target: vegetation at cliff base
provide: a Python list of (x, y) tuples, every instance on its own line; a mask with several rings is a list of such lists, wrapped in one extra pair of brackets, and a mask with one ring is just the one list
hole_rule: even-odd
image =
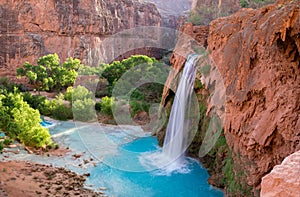
[(276, 1), (272, 0), (240, 0), (240, 6), (246, 8), (258, 8), (268, 4), (274, 3)]
[(8, 93), (7, 91), (3, 90), (0, 94), (0, 129), (4, 131), (7, 136), (13, 139), (17, 139), (21, 142), (28, 146), (37, 147), (35, 148), (45, 147), (51, 144), (50, 134), (47, 129), (43, 128), (40, 124), (40, 115), (39, 111), (34, 109), (29, 106), (29, 104), (24, 101), (22, 94), (16, 91), (12, 93)]

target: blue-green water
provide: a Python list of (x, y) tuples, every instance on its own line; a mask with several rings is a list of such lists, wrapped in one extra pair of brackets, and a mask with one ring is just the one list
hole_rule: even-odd
[[(149, 135), (137, 127), (129, 126), (120, 127), (116, 126), (104, 126), (97, 124), (88, 124), (69, 122), (60, 122), (55, 127), (50, 129), (53, 139), (62, 147), (69, 147), (71, 152), (63, 157), (50, 157), (38, 155), (28, 154), (25, 150), (21, 150), (19, 154), (6, 153), (9, 157), (0, 156), (1, 160), (24, 160), (47, 164), (67, 168), (80, 174), (87, 173), (91, 173), (86, 182), (86, 186), (98, 190), (102, 187), (107, 188), (103, 192), (109, 196), (126, 197), (169, 197), (177, 196), (191, 197), (204, 196), (219, 197), (224, 196), (222, 191), (216, 189), (210, 186), (207, 182), (209, 175), (199, 162), (190, 158), (183, 157), (175, 161), (168, 162), (165, 158), (160, 147), (158, 147), (156, 138)], [(73, 154), (83, 154), (79, 159), (74, 159)], [(89, 160), (94, 159), (85, 165), (83, 160)]]
[(157, 141), (155, 137), (141, 137), (129, 143), (121, 145), (118, 149), (119, 153), (116, 155), (107, 156), (102, 163), (91, 171), (91, 176), (88, 178), (87, 183), (99, 187), (104, 186), (108, 188), (108, 193), (117, 196), (134, 196), (141, 197), (139, 196), (172, 197), (177, 196), (192, 197), (201, 196), (220, 197), (224, 194), (219, 190), (213, 188), (206, 182), (209, 176), (206, 170), (202, 168), (200, 163), (190, 158), (180, 158), (185, 160), (185, 166), (181, 166), (180, 169), (174, 170), (173, 172), (163, 173), (167, 169), (154, 168), (149, 171), (147, 169), (140, 161), (142, 156), (152, 153), (161, 154), (160, 149), (157, 145)]

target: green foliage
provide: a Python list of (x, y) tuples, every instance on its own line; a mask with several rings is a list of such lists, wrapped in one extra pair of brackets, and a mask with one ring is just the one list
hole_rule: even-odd
[[(109, 92), (111, 95), (111, 91), (114, 85), (121, 77), (126, 71), (135, 66), (143, 64), (152, 64), (158, 61), (153, 58), (148, 57), (143, 55), (134, 55), (127, 59), (125, 59), (121, 62), (119, 61), (115, 61), (111, 64), (106, 67), (103, 72), (102, 75), (103, 78), (107, 79)], [(132, 79), (136, 79), (134, 77), (134, 73), (132, 73)]]
[(86, 66), (81, 66), (78, 71), (78, 74), (81, 75), (96, 75), (101, 76), (101, 74), (106, 68), (107, 66), (108, 68), (108, 64), (102, 63), (99, 66), (95, 67), (88, 66), (84, 65)]
[(60, 120), (65, 120), (72, 119), (73, 117), (72, 109), (65, 104), (64, 97), (63, 95), (57, 95), (56, 98), (49, 102), (48, 107), (51, 111), (53, 118)]
[(274, 3), (276, 1), (272, 0), (240, 0), (240, 3), (241, 7), (248, 8), (258, 8), (268, 4)]
[(0, 141), (0, 153), (2, 153), (4, 148), (4, 145), (2, 141)]
[(43, 107), (45, 106), (46, 97), (45, 96), (37, 95), (33, 95), (29, 92), (25, 92), (23, 95), (23, 100), (29, 104), (32, 108), (37, 109), (41, 112)]
[(100, 111), (105, 114), (108, 115), (112, 115), (112, 111), (114, 106), (115, 106), (115, 102), (113, 97), (110, 97), (106, 96), (101, 99), (100, 107)]
[(75, 100), (72, 105), (73, 115), (74, 113), (74, 117), (76, 120), (85, 121), (83, 122), (91, 121), (95, 120), (96, 117), (94, 116), (96, 115), (95, 110), (95, 101), (89, 98), (87, 98), (83, 100)]
[(8, 92), (13, 92), (17, 89), (18, 91), (23, 89), (24, 88), (22, 84), (16, 84), (12, 82), (11, 83), (7, 77), (0, 77), (0, 90), (4, 91), (2, 90), (4, 90)]
[(71, 86), (74, 84), (77, 74), (76, 70), (80, 67), (80, 60), (71, 58), (67, 58), (67, 59), (61, 66), (59, 58), (57, 54), (50, 54), (39, 58), (36, 66), (33, 65), (27, 62), (21, 67), (17, 69), (17, 76), (26, 76), (29, 81), (32, 84), (39, 90), (44, 90), (48, 91), (59, 90), (65, 87)]
[(137, 113), (143, 111), (149, 112), (150, 104), (144, 101), (131, 100), (129, 103), (130, 105), (131, 118), (132, 117)]
[(95, 104), (95, 110), (97, 111), (101, 111), (101, 104), (102, 103), (98, 102)]
[(13, 140), (9, 138), (5, 138), (3, 142), (3, 144), (7, 146), (8, 145), (12, 144), (13, 142)]
[(65, 104), (59, 103), (60, 104), (56, 104), (54, 108), (53, 107), (52, 115), (54, 119), (61, 120), (66, 121), (64, 120), (72, 119), (73, 117), (73, 113), (71, 108), (66, 106)]
[(74, 88), (71, 86), (67, 88), (65, 95), (65, 100), (70, 101), (68, 102), (72, 102), (73, 95), (74, 89)]
[(39, 111), (32, 108), (23, 100), (22, 94), (14, 92), (16, 93), (0, 94), (0, 128), (3, 129), (6, 135), (13, 139), (17, 137), (20, 141), (26, 145), (31, 146), (38, 148), (46, 146), (51, 142), (50, 135), (47, 129), (43, 128), (40, 124), (40, 116)]
[(92, 99), (94, 97), (93, 92), (89, 91), (88, 89), (83, 86), (79, 86), (81, 85), (77, 86), (73, 91), (72, 98), (73, 101), (79, 100), (83, 100), (88, 98)]
[(72, 108), (75, 121), (76, 120), (82, 121), (86, 122), (95, 120), (96, 116), (95, 107), (95, 102), (93, 99), (93, 93), (83, 86), (79, 86), (72, 90), (70, 89), (71, 94), (73, 102), (72, 103)]
[(195, 90), (202, 89), (205, 87), (201, 82), (200, 80), (195, 80), (194, 87)]
[(198, 12), (190, 12), (188, 19), (188, 22), (192, 23), (194, 25), (199, 25), (203, 24), (203, 19), (201, 13), (200, 15), (200, 11), (196, 11)]

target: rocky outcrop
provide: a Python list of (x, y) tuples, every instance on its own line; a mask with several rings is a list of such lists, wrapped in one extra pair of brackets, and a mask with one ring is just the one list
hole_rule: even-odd
[(162, 106), (165, 106), (168, 99), (169, 94), (171, 90), (175, 91), (177, 86), (179, 74), (183, 67), (189, 54), (198, 52), (202, 49), (207, 46), (207, 39), (209, 30), (208, 26), (194, 26), (190, 23), (186, 23), (179, 32), (178, 39), (175, 48), (171, 57), (170, 61), (173, 67), (172, 71), (170, 72), (168, 77), (166, 81), (162, 96)]
[[(26, 1), (0, 0), (0, 13), (1, 17), (0, 28), (0, 45), (2, 46), (0, 50), (0, 76), (9, 76), (14, 75), (17, 67), (22, 65), (26, 61), (34, 63), (40, 56), (51, 53), (56, 53), (60, 56), (62, 60), (70, 56), (81, 59), (85, 64), (96, 65), (106, 57), (102, 57), (104, 52), (100, 50), (102, 41), (111, 35), (126, 29), (133, 28), (139, 26), (160, 26), (161, 22), (161, 17), (154, 4), (144, 3), (131, 0), (108, 0), (110, 1), (98, 0), (94, 1), (86, 0), (63, 1), (53, 0), (46, 1), (32, 0)], [(124, 46), (131, 44), (125, 41), (121, 44)], [(105, 52), (109, 54), (114, 52)]]
[[(229, 191), (227, 186), (231, 185), (231, 192), (235, 191), (239, 195), (259, 195), (261, 178), (272, 170), (273, 166), (281, 163), (285, 157), (300, 149), (300, 121), (299, 117), (300, 111), (300, 55), (300, 6), (299, 1), (281, 1), (276, 4), (266, 6), (257, 10), (249, 9), (243, 9), (231, 16), (217, 19), (210, 24), (207, 46), (211, 63), (215, 65), (222, 77), (226, 92), (224, 133), (229, 149), (215, 154), (218, 165), (227, 165), (223, 169), (219, 166), (219, 173), (228, 173), (222, 177), (218, 176), (219, 181), (225, 178), (225, 190)], [(171, 81), (176, 78), (176, 73), (183, 67), (186, 55), (176, 55), (176, 48), (171, 60), (176, 71), (170, 74), (166, 84), (172, 87)], [(182, 47), (183, 54), (190, 53), (189, 42), (179, 40), (177, 45)], [(163, 95), (162, 103), (165, 107), (168, 99), (169, 92), (166, 88)], [(197, 27), (189, 27), (194, 33), (190, 34), (194, 38), (203, 34), (192, 30)], [(213, 109), (213, 104), (208, 104), (208, 110)], [(158, 137), (163, 139), (163, 132), (160, 132)], [(228, 169), (233, 172), (224, 172)], [(215, 161), (210, 163), (216, 165)]]
[(286, 158), (283, 161), (280, 165), (276, 165), (269, 174), (268, 174), (262, 178), (261, 189), (261, 193), (260, 193), (262, 197), (279, 197), (294, 196), (298, 196), (300, 193), (300, 151), (298, 151), (290, 155)]
[(289, 1), (284, 3), (272, 5), (257, 10), (245, 9), (229, 17), (217, 19), (211, 23), (208, 41), (208, 49), (223, 78), (226, 91), (226, 121), (224, 125), (224, 130), (227, 142), (232, 150), (236, 173), (241, 172), (245, 173), (245, 180), (249, 186), (259, 187), (262, 177), (271, 170), (274, 165), (278, 164), (288, 155), (300, 149), (300, 121), (299, 117), (300, 107), (299, 97), (300, 93), (300, 28), (300, 7), (299, 2)]

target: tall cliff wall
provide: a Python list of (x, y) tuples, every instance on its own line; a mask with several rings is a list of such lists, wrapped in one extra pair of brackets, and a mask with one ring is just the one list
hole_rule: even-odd
[[(274, 166), (281, 163), (283, 159), (292, 153), (300, 149), (300, 77), (300, 6), (299, 1), (283, 1), (258, 9), (243, 9), (231, 16), (217, 19), (210, 24), (207, 43), (209, 57), (218, 69), (223, 79), (226, 92), (224, 134), (230, 151), (220, 152), (215, 155), (219, 164), (211, 162), (213, 167), (221, 173), (228, 173), (216, 177), (220, 180), (235, 181), (230, 190), (228, 185), (224, 184), (226, 191), (240, 190), (238, 195), (259, 195), (260, 185), (262, 177), (271, 171)], [(182, 68), (186, 58), (174, 55), (172, 61), (175, 69)], [(192, 36), (197, 40), (197, 35), (203, 36), (203, 31), (197, 32), (193, 26)], [(169, 93), (165, 89), (162, 104), (165, 104)], [(175, 79), (171, 74), (167, 82)], [(164, 132), (159, 132), (160, 142)], [(224, 165), (228, 165), (222, 170), (219, 165)], [(182, 49), (189, 44), (184, 45), (180, 44)], [(253, 191), (246, 191), (248, 186)], [(228, 168), (233, 172), (225, 172)]]
[(274, 165), (278, 164), (288, 155), (300, 149), (300, 121), (299, 117), (300, 111), (300, 34), (300, 7), (299, 2), (291, 1), (286, 3), (273, 5), (254, 10), (250, 9), (241, 11), (229, 17), (217, 19), (210, 24), (210, 31), (208, 39), (208, 49), (222, 76), (226, 87), (226, 119), (224, 130), (227, 142), (233, 151), (233, 156), (236, 170), (245, 172), (247, 184), (253, 186), (259, 186), (262, 176), (269, 172)]
[(22, 65), (26, 61), (35, 62), (40, 56), (51, 53), (57, 53), (63, 60), (70, 56), (81, 59), (84, 63), (92, 65), (97, 65), (99, 60), (99, 46), (103, 40), (108, 36), (126, 29), (133, 28), (139, 26), (160, 26), (161, 22), (161, 17), (154, 4), (143, 3), (133, 0), (62, 0), (50, 0), (46, 1), (34, 0), (22, 0), (18, 1), (10, 0), (0, 0), (0, 14), (1, 18), (0, 25), (0, 76), (13, 76), (17, 67)]

